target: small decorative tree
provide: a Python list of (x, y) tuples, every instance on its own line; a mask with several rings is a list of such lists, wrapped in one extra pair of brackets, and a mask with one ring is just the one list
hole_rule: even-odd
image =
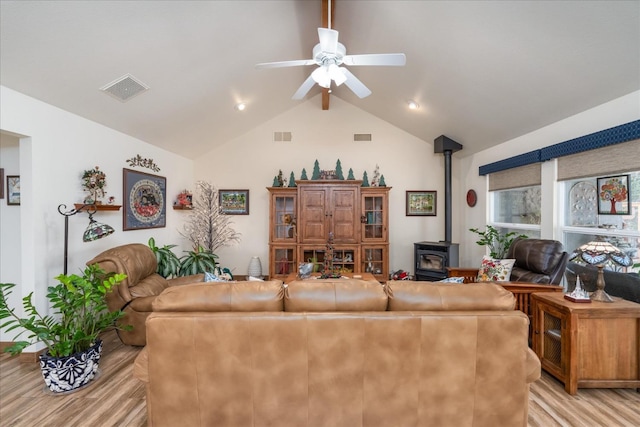
[(106, 192), (105, 189), (107, 185), (106, 180), (106, 176), (104, 172), (99, 170), (99, 166), (95, 166), (93, 169), (85, 170), (82, 176), (82, 188), (90, 194), (85, 200), (85, 203), (92, 204), (98, 202), (100, 198), (105, 196)]
[(274, 176), (274, 181), (273, 179), (272, 187), (279, 187), (280, 185), (279, 181), (277, 176)]
[(371, 186), (378, 186), (380, 177), (379, 166), (376, 164), (371, 183)]
[(188, 221), (184, 226), (184, 232), (179, 233), (189, 240), (196, 251), (201, 247), (213, 253), (220, 247), (227, 246), (240, 241), (240, 234), (235, 231), (232, 227), (231, 217), (222, 213), (219, 204), (218, 190), (210, 183), (203, 181), (196, 182), (196, 194), (193, 201), (193, 209)]
[(304, 180), (308, 180), (307, 173), (306, 174), (306, 169), (304, 168), (302, 169), (301, 178), (299, 179)]
[(285, 180), (284, 180), (282, 171), (280, 168), (278, 175), (277, 174), (278, 185), (279, 183), (278, 187), (284, 187), (285, 185)]
[(355, 179), (352, 168), (350, 168), (348, 172), (348, 175), (347, 180), (355, 180)]
[(384, 175), (381, 175), (379, 183), (379, 186), (386, 187), (386, 181), (385, 183)]
[(320, 174), (319, 163), (317, 159), (316, 158), (314, 165), (314, 167), (311, 180), (316, 180), (320, 179)]
[(296, 187), (295, 179), (293, 171), (290, 174), (289, 183), (288, 187)]
[(363, 174), (363, 181), (361, 186), (363, 187), (367, 187), (371, 186), (369, 184), (368, 178), (366, 170)]
[(336, 178), (340, 180), (344, 180), (344, 178), (341, 163), (339, 159), (338, 158), (336, 165), (335, 174), (336, 172)]

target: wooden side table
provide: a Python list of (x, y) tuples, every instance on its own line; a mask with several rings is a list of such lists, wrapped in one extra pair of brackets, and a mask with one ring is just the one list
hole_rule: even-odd
[(531, 298), (533, 315), (533, 349), (540, 359), (543, 369), (564, 383), (566, 393), (575, 394), (578, 388), (640, 388), (640, 304), (616, 298), (613, 303), (596, 302), (586, 303), (574, 303), (565, 299), (562, 293), (534, 293)]

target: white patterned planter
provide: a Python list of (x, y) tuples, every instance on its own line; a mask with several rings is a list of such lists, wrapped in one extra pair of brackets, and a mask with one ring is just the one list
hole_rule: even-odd
[(40, 355), (40, 364), (42, 375), (47, 386), (51, 391), (56, 393), (67, 392), (80, 388), (87, 384), (95, 377), (102, 351), (102, 340), (98, 339), (94, 345), (84, 352), (74, 354), (70, 356), (62, 357), (52, 357), (47, 354)]

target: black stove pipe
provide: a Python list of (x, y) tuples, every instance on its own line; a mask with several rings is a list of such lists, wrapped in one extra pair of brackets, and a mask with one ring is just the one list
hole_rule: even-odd
[(434, 153), (443, 153), (444, 157), (445, 189), (445, 242), (452, 242), (452, 162), (452, 153), (461, 150), (463, 146), (447, 137), (443, 135), (434, 140)]

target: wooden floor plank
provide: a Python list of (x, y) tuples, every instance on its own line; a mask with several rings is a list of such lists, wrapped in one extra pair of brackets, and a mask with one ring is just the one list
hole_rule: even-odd
[[(30, 427), (35, 426), (48, 427), (85, 427), (89, 426), (112, 427), (145, 427), (147, 420), (144, 385), (133, 377), (132, 372), (134, 360), (141, 348), (121, 345), (115, 333), (103, 335), (104, 345), (99, 377), (83, 390), (65, 395), (55, 395), (45, 390), (44, 383), (37, 363), (20, 363), (17, 357), (11, 357), (7, 354), (0, 355), (0, 427)], [(636, 427), (640, 418), (640, 394), (632, 389), (580, 389), (574, 397), (566, 393), (563, 384), (544, 372), (541, 379), (531, 385), (528, 427)]]

